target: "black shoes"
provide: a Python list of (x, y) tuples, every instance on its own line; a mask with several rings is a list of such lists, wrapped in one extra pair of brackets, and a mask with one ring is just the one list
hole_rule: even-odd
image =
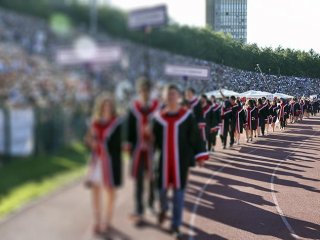
[(163, 224), (166, 218), (166, 212), (162, 211), (162, 213), (161, 211), (158, 217), (158, 224), (161, 225)]
[(179, 229), (180, 228), (174, 227), (173, 226), (171, 230), (172, 232), (172, 233), (175, 238), (175, 240), (182, 240), (182, 235)]

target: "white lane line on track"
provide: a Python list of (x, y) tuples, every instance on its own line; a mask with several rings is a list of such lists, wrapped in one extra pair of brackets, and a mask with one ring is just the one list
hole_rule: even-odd
[[(217, 170), (212, 173), (210, 177), (207, 181), (203, 186), (199, 192), (197, 196), (196, 201), (193, 207), (191, 217), (189, 223), (189, 230), (188, 232), (189, 238), (187, 239), (192, 240), (194, 239), (194, 233), (193, 231), (194, 225), (196, 218), (196, 214), (198, 209), (199, 203), (202, 198), (203, 195), (206, 190), (206, 189), (216, 175), (224, 170), (224, 168), (233, 163), (237, 161), (235, 160), (233, 160), (225, 164)], [(251, 151), (245, 154), (250, 154), (260, 149), (255, 149)]]
[[(289, 157), (295, 153), (295, 151), (293, 151), (284, 158), (284, 160), (280, 161), (274, 169), (270, 180), (270, 184), (271, 192), (274, 204), (276, 205), (276, 209), (286, 227), (289, 231), (292, 237), (293, 237), (296, 239), (302, 239), (301, 237), (297, 235), (292, 227), (288, 221), (280, 206), (276, 196), (274, 184), (274, 180), (276, 175), (276, 173), (281, 165), (285, 162), (286, 162)], [(297, 149), (298, 149), (306, 144), (308, 142), (304, 142), (298, 146)], [(316, 130), (316, 131), (311, 137), (311, 138), (318, 134), (318, 130)]]
[[(193, 231), (194, 225), (196, 218), (196, 214), (198, 209), (199, 203), (202, 198), (202, 197), (208, 186), (217, 174), (223, 171), (225, 167), (237, 161), (233, 160), (225, 164), (217, 170), (212, 173), (210, 177), (200, 190), (197, 196), (196, 201), (193, 207), (191, 217), (189, 223), (189, 228), (188, 233), (189, 237), (188, 240), (194, 240), (194, 233)], [(283, 221), (284, 219), (291, 228), (293, 232), (293, 230), (291, 226), (286, 219), (280, 207), (276, 198), (277, 197), (273, 198), (275, 204), (276, 204), (278, 212), (282, 219)], [(294, 233), (290, 232), (292, 236), (296, 238), (296, 240), (300, 238)], [(275, 169), (278, 169), (283, 162), (279, 162)], [(260, 149), (256, 149), (252, 150), (247, 153), (248, 154), (252, 153)], [(295, 152), (293, 152), (288, 155), (285, 159), (286, 159)], [(303, 146), (306, 142), (305, 142), (299, 146), (299, 148)], [(312, 137), (314, 137), (317, 133), (317, 132), (311, 136)], [(275, 176), (276, 171), (272, 172)], [(271, 191), (274, 191), (274, 187), (273, 190)], [(274, 194), (274, 192), (271, 193)], [(279, 206), (279, 211), (278, 209)]]

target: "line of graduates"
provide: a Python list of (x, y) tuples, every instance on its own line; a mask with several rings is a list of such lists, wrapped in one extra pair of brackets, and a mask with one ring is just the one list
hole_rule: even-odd
[[(130, 175), (133, 179), (134, 191), (134, 210), (129, 218), (138, 226), (143, 226), (146, 207), (156, 214), (160, 227), (167, 218), (167, 213), (170, 207), (168, 192), (172, 192), (171, 206), (172, 210), (171, 231), (176, 239), (181, 239), (180, 227), (182, 223), (185, 191), (187, 184), (189, 169), (196, 166), (203, 166), (205, 161), (209, 159), (209, 152), (214, 150), (219, 135), (224, 149), (227, 147), (228, 139), (231, 148), (235, 143), (239, 144), (241, 134), (246, 130), (247, 142), (252, 141), (253, 136), (264, 136), (271, 126), (274, 131), (276, 121), (279, 120), (281, 129), (285, 128), (289, 118), (292, 122), (299, 120), (311, 110), (315, 112), (314, 108), (309, 107), (311, 101), (294, 99), (289, 102), (275, 100), (271, 102), (263, 98), (256, 100), (250, 99), (246, 101), (232, 96), (228, 99), (224, 98), (223, 104), (218, 103), (213, 95), (210, 99), (205, 95), (197, 96), (194, 89), (188, 88), (183, 95), (175, 84), (167, 85), (160, 99), (151, 99), (152, 86), (149, 80), (143, 77), (137, 81), (137, 98), (132, 101), (126, 114), (119, 116), (113, 95), (109, 93), (101, 94), (96, 101), (89, 129), (84, 141), (91, 151), (91, 155), (86, 182), (86, 186), (91, 189), (94, 218), (93, 232), (98, 235), (109, 233), (112, 225), (114, 205), (116, 197), (116, 191), (123, 183), (123, 163), (122, 158), (124, 149), (130, 157)], [(105, 192), (107, 199), (105, 203), (106, 212), (102, 215), (102, 196)], [(159, 200), (159, 212), (155, 211), (155, 199)]]
[(311, 99), (307, 98), (306, 99), (302, 98), (300, 101), (300, 107), (303, 116), (310, 117), (310, 115), (315, 116), (320, 112), (320, 100), (319, 100), (316, 98)]
[[(190, 167), (203, 166), (204, 162), (210, 158), (202, 138), (205, 137), (206, 131), (199, 99), (192, 99), (192, 93), (188, 92), (186, 96), (190, 101), (183, 101), (183, 96), (179, 89), (176, 85), (168, 85), (163, 92), (162, 99), (151, 99), (151, 83), (146, 78), (142, 78), (138, 81), (137, 88), (138, 97), (131, 104), (126, 115), (121, 117), (117, 113), (114, 100), (111, 94), (103, 94), (97, 99), (90, 127), (85, 141), (92, 153), (85, 185), (92, 190), (92, 196), (94, 219), (93, 233), (98, 235), (110, 233), (112, 223), (116, 189), (122, 185), (123, 173), (122, 152), (126, 150), (130, 157), (130, 174), (133, 180), (135, 209), (129, 218), (138, 226), (143, 225), (146, 208), (150, 208), (155, 213), (155, 199), (159, 199), (159, 210), (157, 216), (160, 227), (167, 218), (167, 213), (170, 207), (170, 203), (167, 192), (172, 191), (172, 210), (171, 231), (176, 239), (181, 239), (180, 227), (182, 223), (185, 191)], [(106, 214), (102, 214), (102, 193), (106, 193), (107, 197), (106, 208)], [(199, 118), (197, 111), (201, 111), (201, 117)]]
[(309, 117), (310, 114), (315, 115), (320, 111), (319, 106), (319, 101), (315, 100), (311, 101), (303, 98), (293, 98), (289, 101), (282, 99), (273, 99), (273, 101), (268, 100), (264, 97), (257, 99), (241, 99), (234, 96), (227, 98), (222, 95), (224, 100), (219, 104), (213, 95), (210, 99), (204, 94), (197, 98), (193, 89), (187, 89), (187, 98), (193, 108), (193, 112), (197, 117), (198, 123), (202, 133), (203, 139), (207, 144), (208, 151), (214, 151), (218, 134), (219, 135), (224, 149), (226, 149), (229, 139), (229, 146), (232, 147), (235, 143), (240, 144), (240, 136), (245, 130), (247, 142), (253, 141), (253, 137), (262, 137), (269, 133), (270, 127), (274, 133), (276, 123), (279, 122), (280, 131), (285, 130), (289, 120), (292, 123), (303, 120), (304, 117)]

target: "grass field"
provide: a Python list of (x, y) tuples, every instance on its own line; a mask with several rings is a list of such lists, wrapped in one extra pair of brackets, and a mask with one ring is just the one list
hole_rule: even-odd
[(87, 153), (85, 147), (80, 144), (73, 144), (73, 145), (56, 154), (49, 156), (40, 156), (23, 159), (13, 159), (7, 164), (1, 167), (0, 168), (0, 219), (17, 210), (34, 199), (45, 195), (53, 191), (66, 184), (78, 179), (84, 175), (87, 158)]

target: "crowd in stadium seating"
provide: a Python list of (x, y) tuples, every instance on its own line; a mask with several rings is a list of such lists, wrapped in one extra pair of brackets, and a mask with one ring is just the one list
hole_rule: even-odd
[[(151, 78), (158, 83), (173, 80), (181, 84), (187, 84), (201, 92), (213, 90), (221, 87), (240, 92), (251, 90), (262, 90), (272, 92), (280, 92), (292, 95), (304, 95), (319, 94), (320, 82), (316, 79), (268, 75), (262, 76), (258, 71), (248, 72), (205, 61), (172, 54), (161, 50), (147, 49), (142, 46), (122, 40), (114, 42), (121, 45), (125, 50), (128, 64), (121, 64), (117, 66), (106, 67), (96, 71), (89, 65), (84, 68), (65, 69), (50, 63), (52, 56), (50, 56), (58, 40), (60, 45), (61, 39), (54, 37), (45, 21), (20, 15), (0, 9), (0, 39), (1, 43), (0, 50), (0, 76), (1, 80), (0, 95), (9, 97), (11, 101), (18, 101), (30, 100), (34, 102), (53, 102), (58, 101), (75, 102), (87, 101), (97, 94), (102, 85), (108, 88), (113, 88), (122, 80), (128, 79), (132, 84), (136, 78), (145, 72), (145, 54), (149, 55)], [(190, 80), (186, 83), (181, 79), (174, 79), (164, 75), (164, 67), (165, 63), (178, 64), (211, 66), (212, 81)], [(110, 37), (101, 34), (101, 38), (110, 41)], [(88, 79), (96, 79), (91, 81)]]

